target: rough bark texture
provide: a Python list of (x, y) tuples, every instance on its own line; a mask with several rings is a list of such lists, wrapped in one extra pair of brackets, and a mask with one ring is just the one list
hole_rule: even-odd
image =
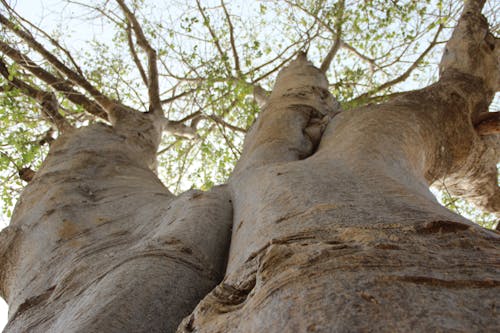
[(174, 331), (182, 317), (186, 316), (201, 298), (222, 278), (231, 222), (231, 205), (229, 195), (224, 187), (214, 188), (211, 192), (190, 191), (176, 198), (163, 186), (147, 164), (154, 159), (154, 142), (159, 133), (151, 127), (150, 115), (144, 114), (133, 121), (136, 130), (122, 130), (120, 120), (112, 127), (100, 124), (77, 130), (58, 139), (53, 145), (47, 160), (24, 192), (15, 212), (11, 225), (2, 233), (1, 286), (2, 295), (9, 303), (9, 323), (4, 332), (157, 332)]
[[(493, 211), (499, 211), (496, 179), (491, 183), (499, 147), (493, 138), (478, 135), (474, 125), (499, 87), (498, 40), (491, 38), (478, 11), (480, 1), (470, 1), (443, 58), (440, 81), (428, 88), (403, 94), (388, 102), (339, 113), (338, 105), (328, 91), (328, 81), (302, 54), (281, 72), (262, 113), (246, 138), (243, 154), (227, 186), (207, 192), (191, 191), (176, 198), (163, 187), (152, 170), (160, 130), (154, 115), (119, 111), (113, 118), (113, 126), (95, 125), (65, 134), (54, 143), (46, 162), (22, 195), (10, 227), (0, 234), (0, 289), (10, 306), (8, 332), (173, 332), (184, 316), (178, 332), (355, 332), (372, 331), (403, 332), (495, 332), (499, 329), (500, 275), (498, 258), (500, 243), (498, 234), (480, 227), (440, 206), (427, 188), (433, 183), (445, 181), (454, 191)], [(482, 61), (470, 59), (480, 53)]]
[[(325, 114), (331, 104), (322, 102), (331, 98), (322, 94), (325, 79), (303, 59), (296, 60), (279, 77), (268, 105), (261, 117), (267, 123), (279, 123), (269, 129), (258, 124), (250, 134), (241, 160), (230, 183), (234, 209), (232, 242), (225, 279), (197, 307), (179, 328), (179, 332), (291, 332), (432, 331), (495, 332), (500, 326), (497, 304), (500, 287), (498, 254), (500, 244), (498, 234), (483, 229), (441, 207), (427, 188), (434, 182), (451, 177), (460, 180), (467, 193), (454, 192), (468, 196), (481, 206), (496, 212), (497, 181), (490, 178), (498, 156), (485, 140), (474, 131), (473, 118), (486, 110), (494, 91), (498, 91), (498, 40), (492, 40), (475, 4), (470, 2), (449, 44), (442, 65), (440, 82), (422, 90), (410, 92), (381, 105), (371, 105), (337, 115), (329, 124), (321, 139), (319, 149), (315, 152), (305, 135), (286, 136), (286, 133), (307, 133), (310, 114)], [(299, 107), (289, 99), (308, 96), (307, 106)], [(302, 78), (293, 80), (293, 72)], [(274, 108), (273, 97), (280, 102)]]
[[(447, 89), (455, 89), (458, 78), (451, 78), (422, 91), (412, 93), (382, 106), (371, 106), (343, 113), (334, 118), (323, 136), (322, 144), (313, 156), (302, 161), (275, 163), (243, 172), (232, 180), (234, 223), (230, 256), (225, 280), (201, 302), (191, 316), (184, 321), (182, 332), (254, 332), (449, 331), (495, 331), (500, 324), (496, 307), (500, 285), (498, 278), (498, 235), (473, 224), (441, 207), (428, 190), (428, 182), (439, 177), (449, 169), (459, 167), (477, 138), (471, 130), (465, 114), (456, 113), (461, 100), (446, 100)], [(449, 127), (442, 119), (455, 120), (455, 128)]]

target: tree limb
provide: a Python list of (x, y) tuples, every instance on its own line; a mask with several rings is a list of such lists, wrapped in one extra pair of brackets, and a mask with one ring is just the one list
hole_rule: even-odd
[(500, 218), (500, 189), (498, 185), (498, 174), (497, 165), (500, 154), (500, 136), (491, 134), (499, 133), (499, 112), (476, 114), (478, 108), (482, 108), (493, 99), (493, 92), (499, 90), (500, 69), (498, 64), (500, 40), (496, 39), (489, 33), (488, 24), (481, 12), (485, 0), (470, 0), (465, 3), (463, 12), (453, 33), (446, 46), (445, 52), (440, 64), (441, 81), (447, 75), (454, 77), (460, 76), (469, 78), (474, 77), (479, 92), (476, 103), (480, 106), (466, 108), (473, 119), (476, 132), (482, 136), (471, 149), (468, 160), (462, 164), (460, 169), (446, 177), (446, 187), (454, 194), (471, 202), (481, 209), (494, 213)]
[(145, 36), (141, 27), (136, 17), (125, 4), (123, 0), (116, 0), (127, 19), (131, 24), (136, 37), (137, 44), (142, 48), (147, 55), (148, 61), (148, 76), (147, 81), (149, 101), (150, 104), (149, 111), (156, 114), (161, 114), (163, 112), (159, 95), (159, 85), (157, 63), (157, 54), (155, 49), (150, 44)]
[(5, 63), (0, 58), (0, 74), (5, 78), (9, 85), (18, 89), (27, 96), (37, 101), (42, 106), (42, 110), (50, 121), (57, 127), (59, 131), (63, 132), (72, 128), (71, 124), (59, 113), (59, 104), (54, 93), (43, 91), (37, 87), (35, 87), (15, 77), (9, 79), (10, 74)]
[(212, 114), (213, 115), (204, 115), (204, 117), (212, 120), (218, 124), (237, 132), (244, 133), (244, 135), (247, 131), (244, 129), (230, 124), (225, 121), (220, 117), (216, 115)]
[(254, 84), (258, 82), (277, 71), (278, 71), (286, 64), (296, 56), (299, 51), (295, 52), (293, 54), (286, 58), (278, 64), (279, 65), (275, 67), (269, 71), (261, 75), (252, 81), (251, 83)]
[(500, 112), (488, 112), (486, 113), (480, 114), (474, 125), (475, 129), (478, 134), (483, 136), (487, 135), (500, 134)]
[(89, 99), (84, 95), (75, 90), (72, 83), (57, 77), (37, 65), (33, 60), (1, 41), (0, 42), (0, 51), (6, 55), (18, 64), (33, 74), (33, 75), (61, 93), (72, 102), (83, 107), (86, 111), (103, 119), (108, 120), (107, 114), (99, 104)]
[(374, 59), (367, 56), (358, 51), (358, 50), (348, 43), (343, 40), (340, 40), (341, 45), (339, 46), (346, 49), (358, 57), (362, 60), (368, 63), (369, 66), (372, 73), (374, 72), (377, 65)]
[[(288, 46), (275, 56), (275, 57), (268, 61), (256, 67), (249, 71), (244, 73), (244, 77), (252, 73), (250, 72), (257, 72), (269, 65), (282, 58), (282, 56), (292, 48), (299, 44), (299, 42), (295, 42)], [(291, 56), (287, 58), (282, 62), (278, 65), (278, 69), (291, 59), (296, 55), (296, 51)], [(255, 80), (252, 80), (252, 84), (256, 83), (266, 76), (264, 76), (260, 78)]]
[(132, 58), (138, 70), (145, 85), (147, 86), (149, 85), (147, 76), (142, 65), (135, 49), (134, 43), (133, 43), (131, 27), (130, 22), (127, 22), (126, 30), (127, 40), (127, 41)]
[(370, 91), (360, 95), (352, 100), (350, 101), (353, 102), (362, 101), (374, 94), (381, 91), (386, 89), (406, 80), (417, 67), (420, 63), (434, 47), (438, 44), (437, 40), (444, 27), (443, 25), (439, 25), (437, 30), (432, 41), (428, 46), (412, 64), (405, 72), (396, 78), (385, 83)]
[(320, 69), (323, 73), (327, 72), (330, 66), (333, 59), (342, 45), (340, 37), (340, 33), (335, 40), (333, 44), (322, 63), (320, 67)]
[(465, 3), (463, 12), (451, 37), (446, 46), (445, 52), (439, 66), (441, 76), (448, 72), (454, 71), (478, 77), (482, 79), (490, 92), (492, 99), (494, 92), (500, 91), (500, 49), (500, 39), (495, 37), (490, 33), (488, 23), (485, 17), (480, 13), (486, 0), (470, 0)]
[[(83, 72), (69, 51), (69, 50), (64, 47), (54, 38), (49, 34), (28, 20), (17, 13), (5, 0), (1, 0), (1, 2), (7, 9), (11, 14), (15, 15), (16, 19), (20, 21), (25, 22), (26, 24), (40, 33), (58, 49), (62, 51), (66, 56), (80, 76), (84, 76)], [(28, 33), (30, 32), (24, 27), (22, 28)]]
[(242, 76), (241, 75), (241, 71), (239, 58), (235, 42), (234, 33), (234, 28), (228, 11), (225, 5), (224, 0), (221, 0), (221, 5), (225, 14), (226, 19), (228, 23), (229, 29), (230, 42), (233, 54), (235, 64), (235, 68), (237, 76), (238, 77)]
[(197, 90), (193, 88), (183, 92), (177, 95), (172, 96), (168, 98), (161, 100), (162, 105), (163, 104), (167, 104), (172, 102), (179, 98), (183, 97), (192, 93)]
[(341, 39), (342, 33), (342, 28), (345, 5), (345, 0), (341, 0), (338, 4), (339, 8), (338, 9), (335, 25), (335, 39), (333, 44), (330, 50), (321, 64), (320, 69), (323, 73), (326, 73), (330, 66), (333, 59), (342, 45)]
[(219, 38), (218, 37), (215, 33), (210, 24), (210, 21), (204, 10), (201, 6), (200, 0), (196, 0), (197, 6), (200, 13), (201, 14), (204, 21), (204, 24), (207, 28), (213, 40), (213, 42), (219, 54), (225, 65), (226, 69), (230, 72), (229, 66), (227, 62), (227, 56), (224, 52), (219, 42)]
[(41, 44), (37, 41), (26, 31), (20, 28), (4, 16), (0, 14), (0, 23), (19, 37), (42, 56), (50, 64), (62, 74), (68, 77), (68, 79), (88, 92), (104, 110), (108, 111), (113, 109), (119, 102), (110, 99), (94, 87), (88, 80), (71, 69), (64, 64)]

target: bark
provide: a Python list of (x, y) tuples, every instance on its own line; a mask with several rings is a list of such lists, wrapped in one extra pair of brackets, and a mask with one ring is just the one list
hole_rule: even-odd
[[(404, 94), (384, 104), (367, 106), (337, 115), (328, 125), (317, 151), (313, 140), (307, 135), (312, 115), (333, 111), (330, 96), (322, 94), (326, 79), (303, 59), (298, 59), (280, 74), (268, 105), (248, 137), (242, 157), (230, 182), (234, 210), (231, 248), (224, 281), (211, 292), (182, 323), (177, 332), (298, 332), (419, 331), (495, 332), (500, 326), (496, 305), (500, 288), (498, 255), (499, 235), (482, 228), (440, 206), (428, 189), (430, 184), (448, 177), (460, 178), (462, 186), (483, 207), (498, 211), (489, 189), (498, 189), (496, 181), (490, 183), (491, 163), (498, 157), (474, 128), (473, 119), (486, 108), (498, 86), (498, 42), (489, 35), (475, 2), (469, 2), (442, 61), (440, 81), (428, 88)], [(294, 98), (299, 97), (307, 101), (298, 106)], [(280, 102), (272, 107), (273, 97)]]
[(500, 325), (497, 307), (500, 288), (499, 236), (440, 206), (428, 188), (431, 183), (442, 182), (482, 206), (498, 213), (496, 180), (491, 182), (499, 147), (495, 139), (477, 132), (476, 124), (499, 86), (498, 41), (489, 35), (478, 10), (481, 1), (469, 1), (442, 61), (440, 81), (424, 89), (402, 94), (388, 102), (339, 113), (338, 104), (330, 94), (324, 72), (315, 68), (303, 53), (282, 70), (260, 116), (247, 135), (242, 156), (226, 186), (214, 188), (211, 192), (191, 191), (175, 197), (160, 182), (153, 171), (162, 126), (157, 114), (115, 110), (111, 118), (114, 126), (96, 125), (67, 132), (53, 143), (47, 160), (23, 193), (10, 226), (0, 234), (0, 291), (11, 307), (6, 332), (173, 332), (179, 323), (178, 332), (300, 332), (417, 331), (495, 332)]
[[(451, 77), (427, 89), (409, 94), (385, 105), (367, 107), (339, 114), (330, 122), (317, 153), (306, 159), (291, 162), (286, 154), (281, 162), (275, 161), (280, 151), (275, 151), (273, 163), (259, 167), (250, 168), (233, 178), (230, 185), (233, 193), (234, 223), (230, 255), (225, 280), (204, 299), (184, 322), (179, 332), (254, 332), (451, 331), (495, 331), (500, 323), (495, 305), (499, 288), (498, 254), (499, 238), (494, 232), (488, 231), (441, 207), (428, 189), (429, 182), (461, 164), (477, 138), (471, 129), (465, 113), (456, 112), (463, 99), (449, 100), (450, 90), (455, 90), (459, 78)], [(459, 128), (449, 126), (450, 119)]]
[(98, 124), (66, 134), (53, 143), (50, 154), (42, 167), (23, 193), (10, 225), (2, 234), (1, 269), (0, 283), (2, 295), (9, 303), (9, 323), (4, 332), (162, 332), (175, 330), (181, 318), (187, 315), (196, 304), (222, 278), (225, 256), (229, 243), (229, 231), (231, 220), (231, 206), (228, 194), (224, 187), (214, 188), (211, 192), (190, 191), (175, 198), (161, 183), (148, 165), (154, 160), (159, 131), (153, 127), (150, 114), (135, 114), (134, 129), (118, 120), (114, 127)]

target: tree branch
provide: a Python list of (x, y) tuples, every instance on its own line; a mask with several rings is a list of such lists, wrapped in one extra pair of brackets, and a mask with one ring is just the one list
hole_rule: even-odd
[(478, 134), (483, 136), (487, 135), (500, 134), (500, 112), (488, 112), (486, 113), (480, 114), (474, 125), (475, 129)]
[(230, 149), (235, 159), (237, 160), (241, 154), (241, 151), (238, 150), (227, 136), (225, 132), (224, 127), (221, 123), (216, 122), (218, 128), (226, 143)]
[(0, 73), (6, 80), (10, 86), (19, 89), (22, 93), (38, 102), (41, 106), (42, 110), (50, 121), (56, 126), (59, 131), (64, 132), (74, 127), (59, 113), (59, 104), (54, 93), (43, 91), (37, 87), (35, 87), (15, 77), (14, 77), (9, 80), (10, 74), (6, 65), (0, 58)]
[(224, 0), (221, 0), (221, 5), (225, 14), (227, 22), (228, 22), (229, 30), (230, 42), (233, 54), (235, 64), (235, 68), (237, 76), (238, 77), (242, 76), (241, 75), (241, 71), (239, 58), (235, 42), (234, 33), (234, 28), (228, 11), (225, 5)]
[(337, 12), (335, 26), (335, 39), (333, 44), (330, 50), (326, 56), (319, 69), (324, 73), (326, 73), (330, 66), (333, 59), (342, 45), (341, 39), (342, 33), (342, 28), (343, 20), (345, 5), (345, 0), (341, 0), (338, 4), (339, 7)]
[(220, 117), (216, 115), (212, 114), (213, 115), (204, 115), (204, 117), (212, 120), (218, 124), (237, 132), (244, 133), (244, 135), (247, 131), (244, 129), (230, 124), (225, 121)]
[(339, 34), (335, 40), (333, 44), (322, 63), (320, 67), (320, 69), (323, 73), (327, 72), (330, 66), (333, 59), (342, 45), (340, 37), (340, 31)]
[[(251, 74), (251, 72), (257, 72), (269, 65), (278, 60), (287, 52), (292, 48), (299, 44), (300, 43), (296, 42), (288, 46), (275, 56), (275, 57), (268, 61), (260, 65), (245, 73), (244, 76)], [(278, 65), (278, 69), (291, 59), (296, 55), (296, 51), (290, 57), (286, 58), (286, 60), (282, 62)], [(264, 76), (260, 78), (252, 81), (252, 84), (256, 83), (266, 76)]]
[(33, 75), (61, 93), (72, 102), (83, 107), (86, 111), (103, 119), (108, 120), (107, 114), (100, 105), (73, 89), (73, 84), (63, 79), (57, 77), (38, 66), (36, 63), (29, 58), (0, 40), (0, 51), (6, 55), (18, 64), (33, 74)]
[(161, 114), (163, 112), (159, 95), (159, 85), (157, 63), (157, 56), (156, 51), (150, 44), (145, 36), (141, 27), (136, 17), (125, 4), (123, 0), (116, 0), (128, 21), (132, 24), (132, 28), (136, 37), (137, 43), (144, 51), (147, 55), (148, 61), (148, 76), (147, 81), (149, 101), (150, 104), (149, 111), (156, 114)]
[(269, 71), (263, 74), (256, 78), (257, 79), (252, 80), (251, 84), (254, 84), (258, 82), (275, 72), (281, 69), (281, 68), (295, 57), (299, 51), (295, 52), (293, 54), (286, 58), (275, 67)]
[[(469, 159), (461, 165), (459, 170), (450, 175), (445, 179), (447, 188), (454, 194), (471, 202), (481, 209), (494, 213), (500, 218), (500, 189), (498, 185), (498, 174), (497, 165), (500, 154), (500, 140), (498, 135), (489, 135), (499, 133), (499, 112), (476, 114), (477, 110), (481, 109), (491, 101), (494, 92), (500, 89), (500, 69), (498, 61), (499, 57), (500, 40), (495, 38), (490, 34), (487, 21), (481, 13), (485, 0), (470, 0), (465, 3), (463, 12), (453, 33), (447, 44), (440, 66), (441, 81), (447, 75), (453, 78), (458, 77), (474, 78), (478, 96), (475, 107), (465, 107), (473, 118), (475, 131), (482, 136), (471, 149)], [(465, 95), (470, 98), (468, 90)]]
[(104, 95), (87, 81), (88, 80), (68, 67), (37, 41), (26, 31), (17, 26), (0, 13), (0, 23), (19, 37), (42, 56), (56, 69), (62, 74), (68, 77), (68, 79), (76, 84), (88, 92), (104, 110), (108, 111), (113, 109), (119, 102), (110, 99)]
[(348, 43), (343, 40), (340, 41), (342, 47), (346, 49), (364, 61), (367, 62), (370, 67), (371, 72), (374, 72), (377, 65), (374, 59), (367, 56), (358, 51), (358, 50)]
[(437, 40), (440, 34), (443, 29), (443, 25), (439, 25), (435, 35), (433, 39), (429, 45), (403, 74), (392, 80), (385, 83), (370, 91), (360, 95), (352, 100), (350, 101), (353, 102), (362, 101), (374, 94), (381, 91), (386, 89), (406, 80), (417, 67), (420, 63), (434, 47), (438, 44)]
[(138, 70), (145, 85), (147, 86), (149, 85), (147, 76), (141, 63), (136, 51), (135, 48), (132, 37), (132, 31), (131, 26), (129, 22), (127, 22), (126, 33), (127, 37), (127, 41), (132, 58)]
[(201, 6), (200, 0), (196, 0), (197, 6), (200, 13), (201, 14), (204, 21), (204, 24), (207, 28), (213, 40), (213, 42), (221, 58), (225, 64), (226, 69), (227, 69), (230, 74), (230, 71), (229, 66), (227, 62), (227, 57), (222, 48), (219, 42), (219, 39), (212, 28), (210, 24), (210, 20)]
[(172, 102), (175, 101), (175, 100), (190, 94), (197, 90), (198, 89), (193, 88), (183, 92), (177, 95), (172, 96), (168, 98), (161, 100), (162, 105), (163, 104), (167, 104)]
[[(9, 12), (15, 16), (17, 20), (24, 22), (29, 26), (35, 30), (40, 33), (58, 49), (62, 51), (66, 56), (80, 76), (84, 76), (83, 72), (69, 51), (69, 50), (64, 47), (55, 39), (49, 34), (28, 20), (17, 13), (5, 0), (1, 0), (1, 3), (6, 7)], [(28, 34), (29, 32), (23, 25), (23, 28)], [(30, 32), (31, 36), (33, 37)]]
[(498, 59), (500, 58), (500, 39), (494, 37), (490, 32), (486, 18), (480, 13), (486, 0), (468, 0), (465, 5), (463, 12), (453, 33), (446, 46), (445, 52), (439, 66), (441, 76), (447, 72), (454, 71), (478, 77), (482, 79), (493, 97), (494, 92), (500, 91), (500, 64)]

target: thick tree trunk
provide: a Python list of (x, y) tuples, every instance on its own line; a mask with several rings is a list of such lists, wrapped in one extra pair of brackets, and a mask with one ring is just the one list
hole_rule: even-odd
[(492, 183), (491, 167), (498, 160), (494, 152), (476, 132), (472, 124), (481, 112), (485, 112), (494, 92), (500, 89), (499, 58), (500, 42), (488, 34), (484, 18), (479, 14), (481, 1), (469, 1), (442, 61), (440, 82), (422, 90), (410, 92), (381, 105), (371, 105), (337, 115), (328, 125), (317, 150), (311, 135), (311, 124), (318, 124), (318, 118), (332, 110), (326, 82), (321, 72), (300, 57), (281, 73), (263, 115), (249, 134), (242, 157), (230, 182), (234, 211), (231, 247), (225, 279), (196, 308), (179, 328), (179, 332), (351, 332), (369, 331), (408, 332), (495, 332), (500, 326), (500, 318), (497, 308), (500, 293), (499, 262), (500, 237), (441, 207), (429, 191), (429, 184), (452, 175), (455, 189), (467, 188), (469, 197), (483, 207), (493, 209), (499, 200), (496, 173)]
[(156, 149), (146, 149), (150, 144), (147, 129), (139, 127), (139, 121), (134, 121), (135, 130), (121, 131), (119, 123), (113, 127), (98, 124), (78, 130), (58, 139), (41, 169), (23, 193), (10, 226), (2, 233), (1, 282), (2, 295), (9, 303), (9, 323), (4, 332), (159, 332), (174, 331), (179, 322), (222, 277), (229, 240), (231, 220), (231, 205), (229, 195), (224, 187), (214, 188), (211, 192), (190, 191), (176, 198), (165, 188), (148, 166)]
[[(479, 139), (472, 131), (463, 106), (464, 97), (449, 98), (456, 90), (468, 91), (469, 102), (476, 93), (477, 80), (451, 75), (434, 86), (404, 96), (382, 106), (375, 105), (343, 113), (334, 118), (325, 132), (319, 150), (306, 160), (291, 162), (285, 157), (284, 162), (246, 169), (232, 179), (234, 222), (231, 250), (225, 280), (201, 302), (191, 316), (184, 321), (182, 332), (339, 332), (379, 331), (418, 332), (443, 331), (485, 332), (498, 330), (500, 322), (496, 305), (499, 300), (498, 260), (499, 238), (494, 232), (488, 231), (441, 207), (428, 189), (428, 183), (464, 163)], [(279, 154), (277, 150), (272, 156), (275, 163)]]
[[(191, 191), (174, 198), (151, 171), (160, 134), (153, 114), (119, 113), (112, 127), (96, 125), (76, 130), (56, 140), (44, 165), (22, 195), (10, 227), (0, 234), (0, 291), (11, 307), (6, 332), (172, 332), (183, 319), (178, 332), (285, 332), (418, 331), (495, 332), (500, 325), (497, 305), (500, 301), (499, 236), (441, 207), (427, 188), (437, 180), (466, 178), (470, 197), (485, 207), (495, 207), (497, 187), (486, 185), (483, 167), (497, 157), (484, 139), (475, 132), (473, 124), (500, 85), (500, 80), (485, 80), (483, 66), (493, 66), (499, 47), (482, 50), (484, 60), (464, 66), (452, 57), (457, 50), (473, 55), (466, 38), (472, 29), (459, 25), (443, 62), (441, 80), (428, 88), (408, 93), (381, 105), (371, 105), (338, 114), (324, 74), (301, 55), (281, 72), (261, 116), (247, 136), (241, 159), (227, 185), (208, 192)], [(478, 44), (489, 42), (478, 34)], [(461, 24), (469, 22), (467, 9)]]

